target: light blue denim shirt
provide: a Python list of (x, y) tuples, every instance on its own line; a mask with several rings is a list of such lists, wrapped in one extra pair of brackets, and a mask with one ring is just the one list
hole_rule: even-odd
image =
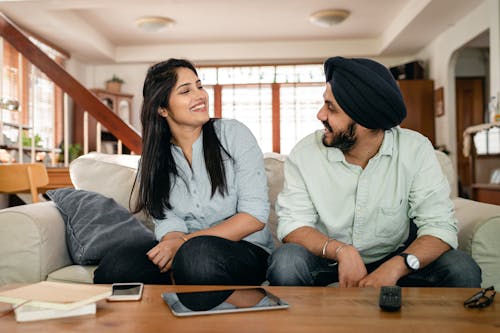
[(280, 239), (299, 227), (308, 226), (315, 228), (332, 238), (353, 245), (360, 253), (365, 263), (370, 263), (380, 259), (397, 249), (409, 236), (409, 222), (412, 218), (418, 227), (418, 236), (431, 235), (441, 239), (453, 248), (457, 247), (457, 230), (453, 204), (449, 198), (450, 190), (448, 182), (441, 169), (430, 141), (419, 133), (396, 127), (386, 131), (379, 152), (370, 160), (365, 169), (347, 162), (342, 152), (338, 149), (325, 147), (322, 143), (322, 131), (311, 134), (296, 145), (285, 162), (285, 181), (284, 188), (277, 199), (277, 213), (279, 218), (278, 235)]
[(192, 162), (191, 168), (179, 147), (172, 144), (172, 151), (179, 173), (170, 193), (170, 202), (173, 208), (166, 211), (166, 218), (161, 220), (154, 220), (156, 237), (159, 241), (165, 234), (175, 231), (190, 233), (209, 228), (241, 212), (249, 214), (266, 224), (265, 228), (246, 237), (245, 240), (260, 246), (268, 251), (273, 250), (273, 241), (267, 225), (269, 212), (268, 189), (262, 153), (254, 137), (248, 128), (238, 121), (229, 119), (221, 119), (214, 122), (215, 131), (220, 141), (233, 159), (226, 158), (223, 153), (228, 190), (224, 197), (217, 191), (211, 198), (211, 183), (205, 164), (203, 152), (203, 133), (193, 145)]

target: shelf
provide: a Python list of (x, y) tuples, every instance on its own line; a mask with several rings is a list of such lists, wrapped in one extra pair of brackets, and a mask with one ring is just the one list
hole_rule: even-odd
[(26, 130), (34, 128), (32, 126), (22, 125), (21, 126), (17, 124), (8, 122), (2, 122), (2, 125), (12, 127), (17, 128), (21, 127), (22, 129), (26, 129)]
[[(62, 149), (58, 148), (54, 148), (54, 149), (49, 148), (35, 147), (34, 151), (35, 150), (37, 152), (55, 152), (60, 153)], [(19, 150), (19, 147), (16, 145), (0, 145), (0, 149), (11, 150)], [(23, 151), (24, 151), (28, 152), (32, 150), (32, 147), (30, 146), (24, 146), (22, 147)]]

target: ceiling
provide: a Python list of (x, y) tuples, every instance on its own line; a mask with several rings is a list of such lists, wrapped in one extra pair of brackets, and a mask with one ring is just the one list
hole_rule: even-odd
[[(417, 52), (434, 38), (484, 1), (481, 0), (261, 0), (12, 0), (0, 2), (0, 10), (21, 27), (60, 47), (79, 60), (88, 63), (123, 63), (155, 61), (170, 56), (186, 57), (199, 63), (242, 61), (276, 62), (321, 60), (332, 55), (400, 57), (408, 56)], [(344, 22), (329, 28), (314, 26), (308, 20), (309, 15), (319, 9), (345, 8), (352, 13)], [(152, 33), (142, 31), (135, 26), (134, 21), (141, 16), (166, 16), (176, 21), (175, 25), (161, 32)]]

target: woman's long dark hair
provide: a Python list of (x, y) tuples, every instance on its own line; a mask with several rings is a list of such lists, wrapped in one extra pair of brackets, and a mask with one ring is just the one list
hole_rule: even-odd
[[(167, 122), (159, 113), (159, 109), (168, 109), (171, 92), (177, 82), (177, 69), (183, 67), (191, 70), (198, 75), (194, 65), (185, 59), (170, 59), (169, 60), (156, 64), (149, 68), (143, 87), (143, 101), (141, 113), (142, 133), (142, 153), (138, 173), (134, 185), (139, 181), (139, 193), (134, 209), (134, 213), (144, 210), (147, 215), (157, 219), (165, 219), (165, 209), (172, 209), (170, 201), (170, 192), (176, 176), (179, 174), (171, 150), (171, 140), (172, 134)], [(217, 190), (222, 195), (227, 194), (227, 185), (222, 152), (229, 158), (231, 157), (221, 144), (215, 132), (214, 125), (214, 119), (210, 119), (203, 127), (203, 148), (205, 162), (212, 186), (211, 193), (212, 197)]]

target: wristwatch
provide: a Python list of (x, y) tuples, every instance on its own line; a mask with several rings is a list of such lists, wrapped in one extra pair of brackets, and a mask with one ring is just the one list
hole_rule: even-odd
[(412, 254), (404, 253), (400, 253), (399, 256), (403, 257), (406, 265), (409, 269), (413, 272), (419, 269), (420, 265), (419, 259), (414, 255)]

